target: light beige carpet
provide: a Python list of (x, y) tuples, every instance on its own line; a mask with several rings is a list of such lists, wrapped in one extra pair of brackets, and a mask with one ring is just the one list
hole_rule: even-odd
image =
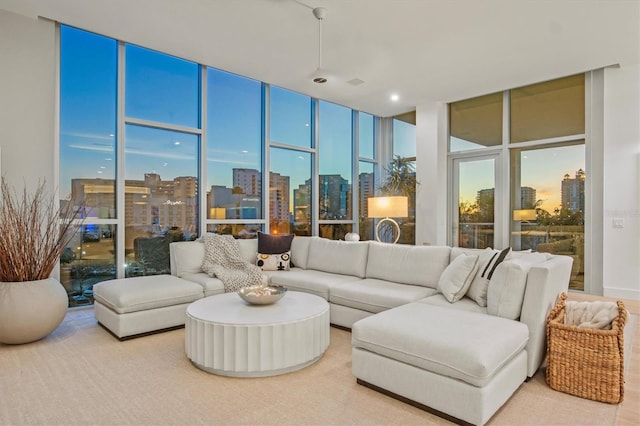
[[(149, 425), (248, 424), (298, 425), (451, 424), (445, 420), (356, 384), (351, 372), (350, 335), (348, 331), (332, 328), (330, 347), (319, 363), (299, 371), (276, 377), (253, 379), (229, 378), (212, 375), (195, 368), (186, 357), (184, 351), (184, 330), (178, 330), (120, 342), (96, 324), (92, 310), (71, 311), (61, 326), (46, 339), (28, 345), (12, 346), (0, 345), (0, 425), (69, 425), (76, 424), (109, 425), (144, 424)], [(496, 425), (615, 425), (616, 406), (582, 399), (551, 390), (544, 381), (542, 370), (531, 381), (523, 385), (489, 423)]]

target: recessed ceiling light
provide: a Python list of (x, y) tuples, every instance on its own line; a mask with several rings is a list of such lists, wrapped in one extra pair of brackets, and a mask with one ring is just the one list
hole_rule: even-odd
[(390, 97), (391, 101), (396, 102), (399, 100), (399, 95), (394, 93)]
[(241, 152), (246, 154), (247, 153), (250, 151), (246, 150), (242, 150)]
[(179, 141), (175, 141), (174, 144), (175, 145), (177, 146), (181, 144), (181, 142)]

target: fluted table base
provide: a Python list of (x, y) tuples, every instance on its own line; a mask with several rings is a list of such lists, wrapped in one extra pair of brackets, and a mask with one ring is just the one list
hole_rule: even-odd
[(298, 292), (287, 292), (284, 298), (272, 305), (250, 305), (244, 301), (235, 293), (212, 296), (194, 302), (187, 308), (185, 328), (186, 354), (195, 366), (205, 371), (220, 375), (239, 377), (260, 377), (277, 375), (297, 370), (312, 364), (319, 360), (329, 345), (329, 304), (323, 299), (314, 295)]

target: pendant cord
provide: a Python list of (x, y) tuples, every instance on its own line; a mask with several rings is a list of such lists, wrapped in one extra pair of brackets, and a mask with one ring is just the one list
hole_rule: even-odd
[(318, 18), (319, 31), (318, 48), (318, 70), (321, 69), (322, 61), (322, 19)]

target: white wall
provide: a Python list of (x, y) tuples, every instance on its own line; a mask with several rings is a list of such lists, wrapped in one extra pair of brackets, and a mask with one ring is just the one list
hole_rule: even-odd
[(447, 125), (447, 105), (442, 103), (430, 102), (416, 106), (416, 138), (417, 142), (416, 151), (416, 178), (419, 183), (416, 192), (416, 244), (447, 245)]
[(35, 187), (39, 180), (45, 179), (52, 190), (58, 184), (54, 181), (55, 129), (55, 86), (56, 78), (55, 41), (55, 26), (53, 22), (33, 19), (0, 10), (0, 124), (1, 172), (9, 184), (21, 191), (24, 183), (30, 188)]
[[(604, 76), (604, 187), (603, 260), (603, 280), (604, 294), (608, 296), (632, 299), (640, 299), (640, 64), (611, 68), (606, 68)], [(615, 228), (612, 223), (616, 219), (622, 219), (624, 228)]]

